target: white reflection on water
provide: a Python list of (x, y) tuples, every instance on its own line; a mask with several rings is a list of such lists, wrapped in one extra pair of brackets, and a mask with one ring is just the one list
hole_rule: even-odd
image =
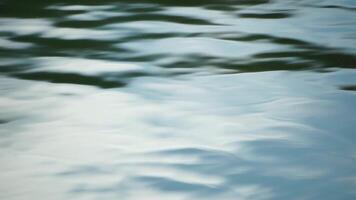
[[(315, 92), (326, 80), (330, 81), (329, 76), (321, 74), (317, 77), (310, 73), (265, 72), (234, 75), (187, 75), (174, 78), (155, 78), (151, 77), (136, 79), (127, 88), (104, 90), (91, 87), (67, 84), (52, 84), (6, 79), (6, 85), (2, 85), (1, 110), (2, 117), (15, 113), (14, 118), (2, 125), (1, 171), (8, 172), (0, 174), (2, 180), (18, 180), (3, 182), (1, 188), (2, 199), (22, 199), (22, 194), (31, 199), (52, 195), (52, 199), (75, 198), (107, 198), (136, 199), (144, 195), (148, 198), (159, 196), (175, 199), (205, 198), (210, 199), (222, 198), (227, 199), (267, 199), (275, 197), (276, 189), (285, 187), (278, 181), (274, 184), (263, 183), (277, 179), (309, 185), (308, 180), (326, 181), (340, 167), (352, 170), (347, 160), (355, 155), (346, 149), (339, 153), (337, 149), (342, 146), (346, 147), (353, 144), (342, 140), (343, 135), (338, 135), (339, 140), (335, 140), (333, 134), (303, 120), (323, 110), (323, 102), (333, 103), (334, 89), (329, 86), (323, 86), (325, 90)], [(255, 176), (266, 177), (263, 182), (254, 182)], [(336, 149), (323, 147), (332, 140)], [(336, 183), (329, 182), (330, 186), (337, 186)], [(341, 106), (343, 102), (338, 102), (335, 106)], [(305, 192), (302, 186), (298, 191)], [(311, 77), (318, 80), (308, 81)], [(350, 77), (350, 71), (344, 74)], [(326, 118), (322, 121), (334, 120)]]
[(110, 40), (119, 36), (117, 34), (115, 37), (115, 32), (110, 31), (98, 30), (85, 29), (71, 28), (55, 28), (57, 29), (53, 29), (46, 31), (43, 35), (44, 38), (58, 38), (70, 40), (79, 39), (87, 39), (106, 40)]
[(9, 49), (24, 49), (29, 48), (33, 46), (34, 45), (30, 43), (18, 42), (12, 41), (4, 38), (0, 38), (0, 45), (2, 48)]
[[(43, 57), (39, 58), (35, 58), (31, 61), (37, 63), (36, 68), (31, 69), (30, 71), (39, 71), (69, 73), (74, 73), (88, 75), (96, 75), (106, 73), (119, 73), (130, 72), (141, 71), (146, 68), (141, 63), (140, 65), (131, 63), (117, 63), (101, 60), (88, 59), (78, 58), (52, 57)], [(149, 70), (154, 70), (152, 65)]]
[(139, 41), (135, 43), (133, 42), (126, 44), (122, 45), (122, 46), (140, 53), (145, 54), (164, 54), (164, 53), (180, 55), (189, 54), (198, 54), (202, 52), (207, 56), (228, 57), (236, 58), (250, 56), (260, 51), (272, 51), (277, 49), (274, 45), (250, 43), (246, 42), (227, 41), (214, 39), (201, 38), (197, 37), (193, 39), (176, 37), (176, 38), (163, 39), (158, 41), (154, 40)]
[(59, 200), (68, 199), (118, 199), (129, 200), (152, 199), (173, 199), (274, 200), (297, 199), (354, 200), (356, 195), (355, 166), (356, 153), (354, 144), (356, 123), (355, 69), (355, 9), (351, 1), (246, 1), (240, 0), (200, 1), (166, 1), (146, 0), (111, 2), (66, 2), (29, 0), (29, 5), (10, 0), (1, 2), (0, 28), (0, 199), (12, 200), (43, 199)]
[(67, 11), (89, 11), (106, 10), (111, 8), (115, 8), (115, 6), (113, 5), (101, 5), (97, 6), (93, 5), (89, 6), (90, 5), (69, 5), (65, 6), (61, 5), (52, 5), (54, 6), (50, 6), (46, 9), (62, 10)]
[(0, 21), (1, 31), (6, 32), (10, 32), (19, 35), (24, 35), (40, 33), (51, 29), (51, 24), (48, 20), (42, 19), (31, 19), (11, 18), (1, 18)]

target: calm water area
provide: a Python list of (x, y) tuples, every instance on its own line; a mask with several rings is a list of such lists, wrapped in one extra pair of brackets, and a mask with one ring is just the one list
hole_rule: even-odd
[(130, 0), (0, 0), (0, 200), (356, 200), (356, 0)]

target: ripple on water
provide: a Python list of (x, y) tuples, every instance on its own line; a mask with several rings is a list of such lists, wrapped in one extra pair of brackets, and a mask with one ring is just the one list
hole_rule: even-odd
[(65, 0), (31, 0), (24, 2), (5, 0), (0, 2), (0, 178), (0, 199), (116, 199), (131, 200), (150, 199), (179, 200), (202, 199), (246, 199), (268, 200), (303, 199), (355, 199), (356, 177), (354, 164), (356, 157), (354, 143), (356, 97), (354, 93), (356, 76), (355, 33), (355, 3), (351, 1), (219, 0), (199, 0), (183, 1), (171, 0), (105, 1)]

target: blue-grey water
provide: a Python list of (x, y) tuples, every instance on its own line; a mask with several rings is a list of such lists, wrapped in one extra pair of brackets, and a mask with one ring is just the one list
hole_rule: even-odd
[(0, 0), (0, 200), (264, 200), (356, 200), (356, 0), (137, 0), (133, 1), (95, 0)]

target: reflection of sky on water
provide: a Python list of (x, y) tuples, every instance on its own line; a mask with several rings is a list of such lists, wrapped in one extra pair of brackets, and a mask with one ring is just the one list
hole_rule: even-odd
[[(144, 195), (150, 198), (160, 195), (175, 199), (205, 198), (212, 199), (220, 198), (231, 199), (238, 197), (242, 199), (282, 199), (295, 197), (339, 199), (351, 199), (355, 173), (352, 163), (355, 158), (352, 133), (355, 126), (354, 111), (345, 109), (355, 107), (355, 95), (347, 92), (336, 92), (331, 83), (343, 77), (356, 76), (352, 71), (345, 70), (334, 74), (294, 73), (280, 72), (252, 73), (236, 75), (186, 75), (175, 78), (139, 78), (124, 89), (103, 90), (85, 86), (34, 84), (29, 85), (13, 79), (4, 80), (9, 90), (2, 90), (6, 97), (2, 97), (2, 116), (14, 115), (10, 121), (2, 125), (1, 152), (2, 171), (9, 171), (2, 178), (21, 176), (21, 180), (2, 185), (2, 194), (4, 198), (12, 197), (19, 198), (21, 193), (27, 193), (32, 198), (41, 197), (45, 192), (57, 194), (53, 199), (84, 197), (136, 199)], [(351, 192), (339, 194), (339, 190)], [(339, 116), (341, 109), (344, 116)], [(17, 191), (17, 196), (10, 192)]]
[(214, 39), (198, 38), (191, 39), (185, 38), (174, 38), (172, 39), (165, 39), (158, 41), (140, 41), (136, 43), (132, 43), (128, 44), (128, 48), (139, 52), (140, 51), (144, 52), (144, 54), (162, 54), (166, 53), (171, 54), (181, 55), (188, 54), (198, 54), (202, 52), (207, 56), (228, 57), (239, 57), (248, 56), (258, 52), (259, 51), (269, 51), (274, 50), (272, 45), (261, 45), (241, 42), (241, 43), (229, 41), (222, 41)]
[(0, 199), (16, 200), (27, 199), (121, 199), (125, 200), (154, 199), (184, 200), (197, 199), (278, 199), (333, 199), (352, 200), (356, 195), (355, 146), (355, 64), (355, 6), (353, 1), (234, 1), (222, 0), (217, 3), (208, 0), (203, 3), (194, 0), (187, 2), (152, 0), (134, 2), (63, 2), (57, 3), (32, 0), (32, 12), (24, 12), (28, 6), (11, 1), (2, 4), (6, 9), (0, 10), (0, 178)]

